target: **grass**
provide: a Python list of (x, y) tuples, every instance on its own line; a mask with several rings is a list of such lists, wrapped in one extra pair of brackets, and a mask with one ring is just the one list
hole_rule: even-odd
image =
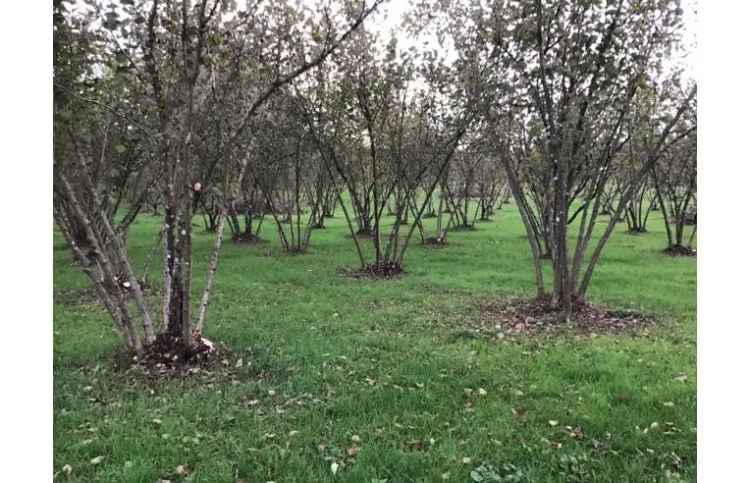
[[(531, 260), (517, 211), (509, 204), (489, 223), (479, 223), (476, 230), (449, 233), (449, 247), (428, 250), (415, 244), (406, 255), (406, 276), (387, 281), (347, 279), (337, 274), (336, 267), (357, 265), (356, 253), (342, 217), (327, 220), (328, 230), (315, 230), (309, 255), (283, 255), (270, 220), (261, 234), (271, 242), (255, 246), (225, 244), (209, 317), (206, 337), (229, 346), (243, 363), (235, 382), (170, 381), (150, 388), (120, 377), (112, 368), (113, 355), (120, 345), (101, 306), (73, 296), (89, 285), (54, 234), (54, 470), (71, 465), (70, 481), (155, 482), (161, 478), (173, 481), (245, 482), (422, 482), (441, 481), (606, 482), (695, 481), (696, 456), (696, 259), (667, 257), (659, 252), (666, 244), (660, 218), (651, 217), (648, 234), (632, 236), (619, 225), (594, 276), (589, 298), (612, 307), (645, 311), (659, 316), (660, 327), (641, 337), (620, 336), (536, 338), (499, 342), (465, 336), (464, 322), (478, 318), (478, 299), (534, 294)], [(141, 266), (161, 220), (144, 214), (134, 225), (129, 243), (137, 266)], [(195, 237), (195, 291), (199, 294), (212, 236), (198, 233)], [(189, 467), (187, 476), (175, 473), (178, 464)]]

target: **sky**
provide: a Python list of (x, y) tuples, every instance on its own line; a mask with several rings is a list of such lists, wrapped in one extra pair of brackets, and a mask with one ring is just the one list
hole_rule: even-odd
[(692, 79), (697, 79), (697, 46), (699, 29), (698, 12), (698, 0), (687, 0), (683, 7), (685, 11), (684, 25), (685, 25), (683, 44), (683, 48), (686, 50), (687, 54), (684, 60), (687, 68), (687, 72)]

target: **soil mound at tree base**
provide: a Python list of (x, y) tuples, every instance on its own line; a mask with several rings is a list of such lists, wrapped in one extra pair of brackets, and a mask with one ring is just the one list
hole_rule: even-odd
[(429, 248), (440, 248), (448, 246), (448, 242), (444, 238), (430, 237), (426, 237), (422, 245)]
[(476, 332), (497, 339), (519, 335), (554, 335), (568, 333), (583, 335), (624, 333), (635, 335), (652, 326), (656, 323), (654, 319), (638, 312), (626, 310), (613, 310), (602, 306), (585, 303), (577, 303), (568, 321), (561, 321), (559, 311), (552, 307), (549, 298), (534, 299), (491, 300), (480, 302), (480, 318), (471, 328)]
[(215, 344), (207, 339), (198, 336), (192, 345), (184, 343), (181, 338), (164, 333), (158, 335), (154, 342), (145, 347), (141, 354), (135, 354), (129, 351), (123, 351), (116, 356), (115, 367), (135, 376), (141, 376), (149, 380), (180, 378), (201, 374), (214, 376), (220, 373), (230, 373), (232, 353), (228, 348)]
[(380, 262), (368, 264), (364, 268), (354, 269), (341, 269), (339, 270), (343, 275), (355, 278), (389, 279), (397, 277), (405, 273), (402, 266), (394, 262)]
[(242, 244), (240, 243), (249, 244), (255, 244), (264, 242), (264, 240), (257, 236), (253, 234), (248, 234), (242, 233), (240, 234), (233, 235), (232, 240), (235, 243)]
[(459, 232), (466, 231), (474, 231), (478, 230), (478, 228), (472, 224), (470, 225), (459, 224), (452, 227), (447, 230), (450, 231)]
[(697, 254), (696, 250), (680, 245), (674, 245), (662, 251), (668, 255), (677, 257), (678, 256), (696, 256)]

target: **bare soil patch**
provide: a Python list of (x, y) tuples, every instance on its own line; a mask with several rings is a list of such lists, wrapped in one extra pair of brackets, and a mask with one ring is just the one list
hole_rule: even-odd
[(241, 244), (254, 244), (265, 243), (266, 241), (254, 234), (249, 234), (242, 233), (233, 235), (232, 239), (234, 243)]
[(191, 345), (186, 344), (179, 338), (164, 333), (158, 335), (153, 343), (145, 347), (143, 353), (136, 354), (124, 349), (116, 354), (114, 366), (128, 376), (152, 382), (171, 379), (180, 379), (193, 376), (216, 378), (231, 377), (233, 362), (233, 354), (229, 348), (214, 343), (204, 338), (196, 338), (195, 343)]
[(387, 279), (395, 278), (405, 273), (402, 266), (394, 262), (380, 262), (378, 263), (371, 263), (362, 268), (354, 269), (341, 268), (339, 271), (342, 275), (354, 278)]
[(680, 245), (674, 245), (670, 247), (663, 250), (663, 253), (675, 257), (686, 256), (690, 257), (694, 257), (697, 255), (697, 251), (693, 249)]
[(471, 325), (475, 332), (497, 339), (522, 335), (553, 335), (572, 334), (576, 335), (609, 334), (619, 334), (636, 335), (655, 325), (656, 321), (653, 317), (635, 311), (611, 309), (603, 306), (591, 304), (577, 304), (568, 322), (561, 321), (558, 312), (550, 306), (549, 299), (520, 299), (490, 300), (480, 301), (480, 318)]
[(427, 248), (443, 248), (448, 246), (449, 244), (445, 238), (431, 237), (426, 237), (421, 245)]
[(478, 230), (478, 228), (472, 224), (470, 225), (459, 224), (459, 225), (452, 226), (452, 227), (447, 230), (450, 231), (459, 232), (466, 231), (474, 231)]

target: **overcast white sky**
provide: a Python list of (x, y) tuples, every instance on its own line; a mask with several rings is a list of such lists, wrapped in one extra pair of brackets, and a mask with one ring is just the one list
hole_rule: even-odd
[(685, 18), (684, 22), (685, 26), (683, 45), (687, 53), (685, 60), (687, 72), (692, 79), (697, 79), (697, 47), (699, 27), (698, 16), (698, 0), (687, 0), (684, 6), (685, 14)]

